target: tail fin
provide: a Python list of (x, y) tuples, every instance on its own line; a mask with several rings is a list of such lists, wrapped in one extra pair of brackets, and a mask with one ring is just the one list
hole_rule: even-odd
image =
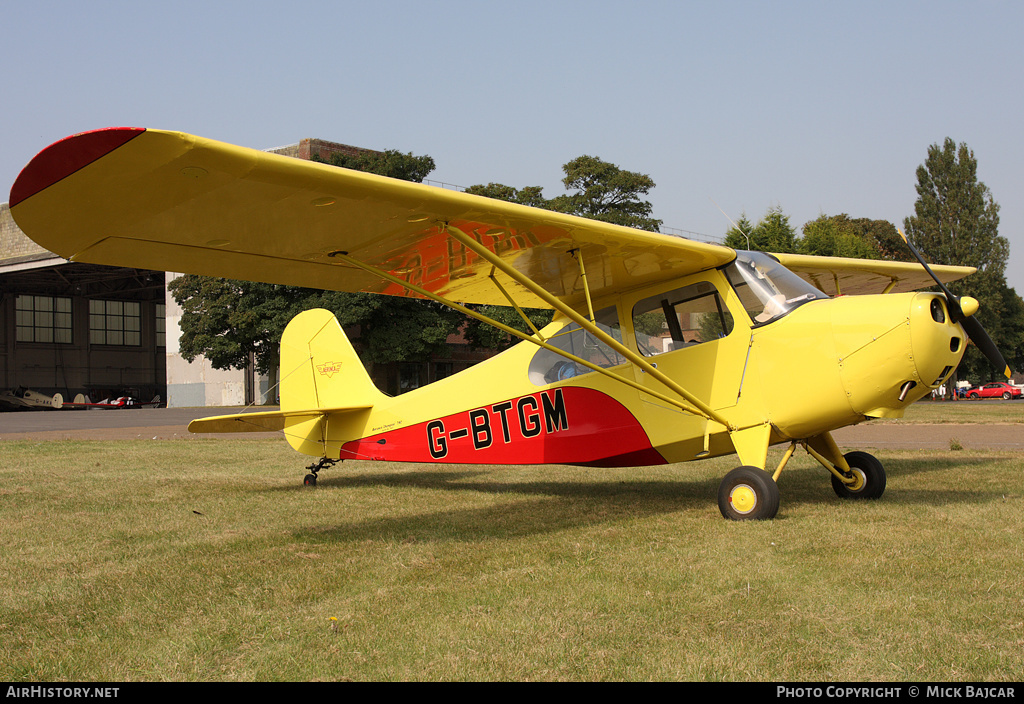
[(281, 343), (281, 410), (286, 412), (303, 409), (334, 409), (370, 407), (386, 397), (374, 385), (347, 337), (332, 313), (321, 308), (300, 313), (286, 326)]
[(280, 373), (281, 383), (281, 411), (248, 413), (193, 420), (189, 427), (190, 432), (254, 432), (272, 430), (283, 430), (291, 446), (298, 451), (311, 456), (336, 456), (327, 446), (327, 416), (332, 415), (331, 421), (360, 423), (352, 414), (367, 411), (386, 397), (374, 385), (337, 320), (329, 310), (315, 309), (298, 314), (287, 326), (282, 336)]

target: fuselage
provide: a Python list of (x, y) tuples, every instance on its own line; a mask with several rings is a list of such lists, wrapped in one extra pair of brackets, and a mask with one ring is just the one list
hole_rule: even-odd
[(679, 462), (737, 452), (734, 431), (764, 432), (769, 444), (812, 437), (872, 417), (900, 417), (907, 406), (944, 382), (962, 358), (966, 338), (961, 327), (951, 321), (939, 294), (913, 293), (829, 298), (817, 291), (787, 290), (786, 272), (765, 267), (758, 258), (745, 281), (735, 270), (711, 270), (658, 286), (624, 293), (613, 300), (594, 301), (596, 324), (714, 410), (729, 428), (664, 400), (672, 391), (570, 321), (557, 319), (540, 333), (550, 344), (600, 367), (613, 377), (587, 368), (527, 342), (449, 378), (377, 404), (370, 411), (332, 420), (327, 426), (328, 454), (343, 459), (490, 464), (573, 464), (603, 466), (636, 466)]

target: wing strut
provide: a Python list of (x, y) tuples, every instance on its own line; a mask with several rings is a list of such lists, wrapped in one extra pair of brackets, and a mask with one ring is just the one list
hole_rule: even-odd
[(541, 333), (533, 323), (525, 312), (495, 277), (495, 269), (493, 265), (489, 277), (494, 284), (531, 330), (535, 336), (541, 340), (545, 339)]
[[(692, 406), (680, 400), (658, 392), (636, 382), (558, 348), (543, 340), (501, 323), (485, 315), (414, 284), (399, 277), (353, 258), (346, 251), (334, 251), (327, 256), (337, 259), (458, 311), (468, 316), (493, 326), (515, 337), (527, 341), (642, 392), (681, 409), (686, 412), (703, 417), (720, 424), (732, 431), (733, 426), (709, 409), (707, 413), (703, 412), (704, 405), (695, 403)], [(600, 333), (601, 338), (611, 340), (617, 349), (627, 349), (611, 337), (606, 335), (583, 317), (584, 327), (587, 331)], [(568, 309), (577, 318), (581, 317), (559, 301), (557, 308), (561, 311)]]
[[(717, 413), (643, 358), (603, 331), (596, 324), (579, 313), (532, 280), (505, 262), (500, 257), (473, 238), (452, 225), (444, 223), (445, 230), (459, 242), (546, 302), (550, 306), (564, 315), (599, 340), (621, 355), (685, 400), (698, 411), (696, 414), (718, 423), (730, 430), (735, 430), (734, 426)], [(679, 402), (672, 402), (678, 407), (695, 412)], [(564, 356), (569, 356), (562, 352), (558, 352)]]

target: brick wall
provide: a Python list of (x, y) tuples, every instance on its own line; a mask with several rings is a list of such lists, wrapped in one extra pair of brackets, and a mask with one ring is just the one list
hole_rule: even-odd
[(42, 259), (56, 256), (51, 253), (31, 240), (18, 228), (11, 215), (8, 203), (2, 203), (0, 207), (0, 265)]
[(372, 153), (376, 151), (318, 139), (307, 138), (302, 140), (297, 144), (271, 150), (272, 152), (300, 159), (310, 160), (314, 154), (325, 160), (334, 154), (342, 154), (353, 157), (363, 153)]

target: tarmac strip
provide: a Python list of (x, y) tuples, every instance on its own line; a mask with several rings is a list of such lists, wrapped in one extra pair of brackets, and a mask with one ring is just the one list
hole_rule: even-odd
[[(222, 438), (248, 439), (284, 437), (280, 432), (212, 434), (193, 434), (188, 432), (187, 425), (192, 419), (241, 412), (238, 408), (206, 408), (198, 408), (41, 411), (0, 413), (0, 440), (176, 440)], [(856, 449), (950, 450), (955, 443), (967, 450), (995, 450), (1024, 451), (1024, 424), (928, 424), (889, 422), (870, 422), (833, 431), (833, 435), (840, 447)], [(274, 407), (253, 407), (251, 411), (274, 410)]]

